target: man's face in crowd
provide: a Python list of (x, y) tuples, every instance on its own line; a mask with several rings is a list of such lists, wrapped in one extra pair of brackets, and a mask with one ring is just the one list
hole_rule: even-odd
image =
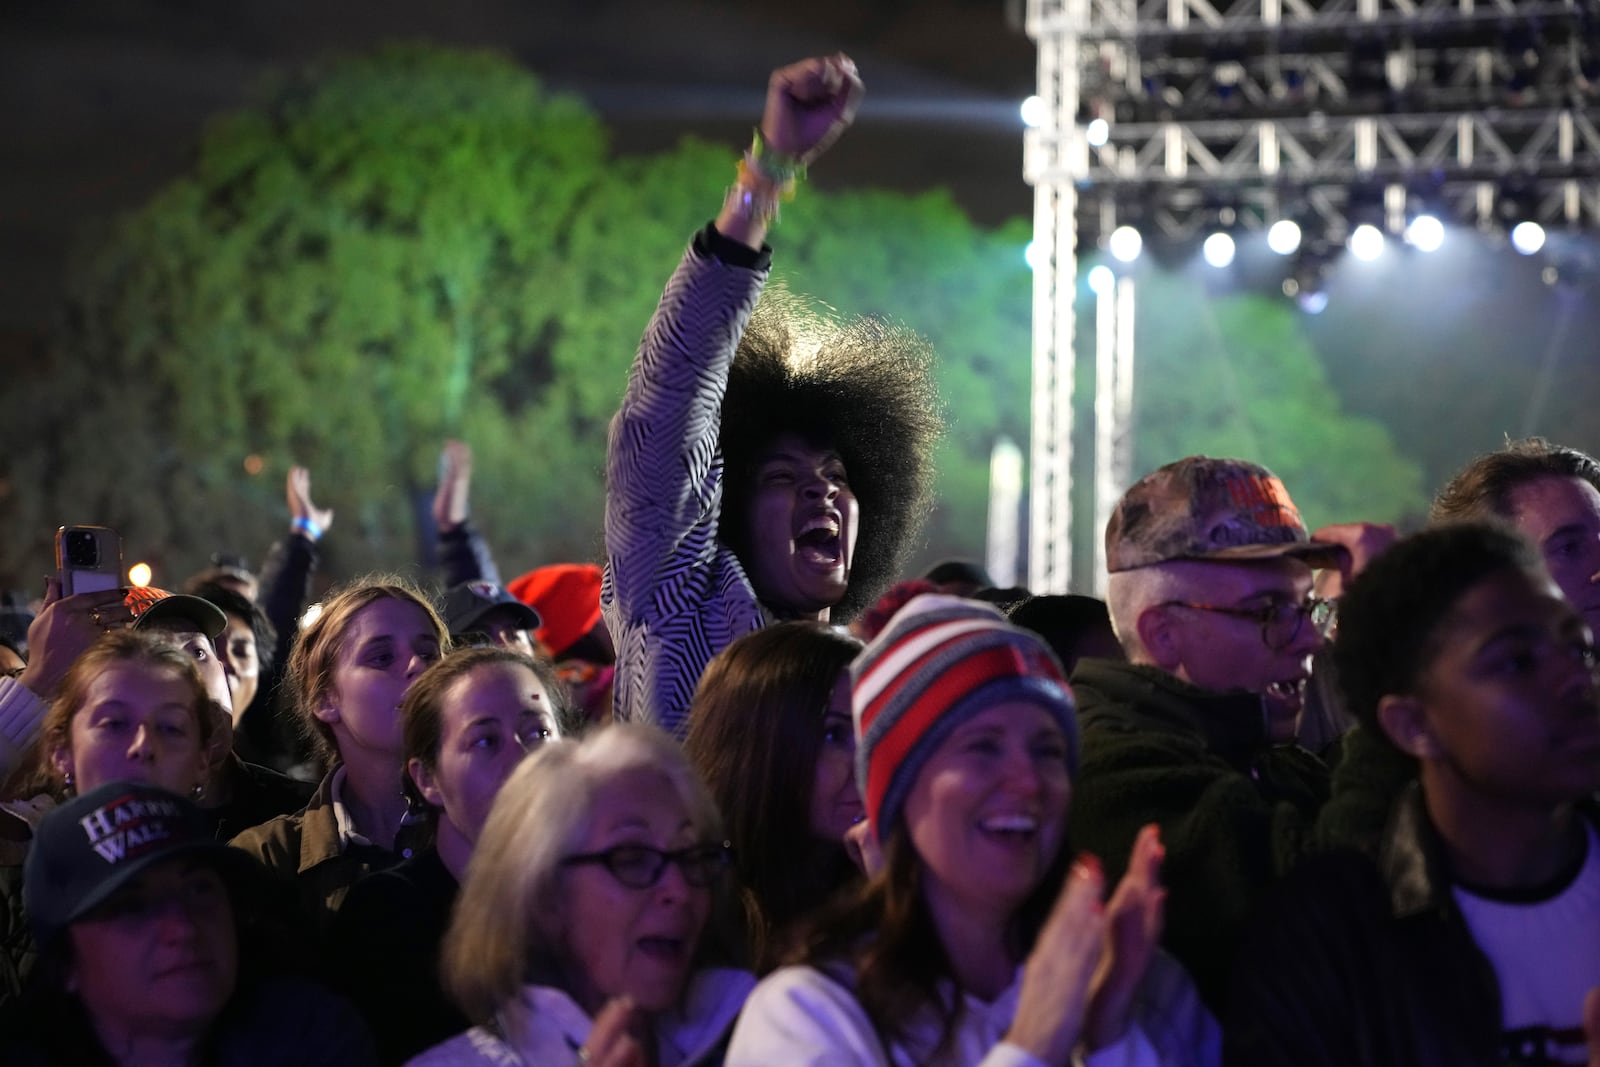
[(1270, 647), (1259, 618), (1248, 616), (1275, 607), (1303, 604), (1311, 594), (1312, 571), (1297, 560), (1279, 559), (1247, 563), (1181, 561), (1161, 565), (1173, 569), (1185, 593), (1172, 599), (1227, 610), (1209, 610), (1175, 604), (1149, 609), (1164, 611), (1178, 664), (1171, 672), (1196, 686), (1213, 691), (1241, 690), (1260, 695), (1272, 740), (1290, 740), (1303, 703), (1311, 656), (1323, 642), (1311, 619), (1302, 617), (1297, 630), (1278, 648)]
[(816, 446), (793, 434), (778, 437), (758, 464), (748, 512), (750, 557), (745, 561), (752, 584), (763, 603), (790, 615), (817, 615), (838, 603), (846, 591), (859, 523), (859, 509), (842, 460), (831, 448)]
[(210, 698), (231, 713), (234, 708), (232, 688), (224, 665), (218, 656), (212, 640), (192, 624), (185, 620), (172, 619), (163, 621), (155, 628), (169, 636), (172, 641), (194, 658)]
[(1600, 790), (1600, 702), (1591, 632), (1551, 580), (1511, 568), (1491, 575), (1462, 595), (1431, 643), (1436, 650), (1418, 679), (1416, 696), (1422, 713), (1419, 725), (1432, 752), (1420, 754), (1433, 773), (1429, 786), (1498, 802), (1532, 805), (1541, 810), (1552, 803), (1565, 803)]
[(1520, 485), (1509, 494), (1510, 518), (1538, 546), (1555, 583), (1578, 610), (1592, 630), (1600, 630), (1600, 534), (1600, 491), (1578, 477), (1547, 477)]

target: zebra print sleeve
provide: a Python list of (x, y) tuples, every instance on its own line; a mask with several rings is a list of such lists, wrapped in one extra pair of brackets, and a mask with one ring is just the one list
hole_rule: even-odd
[(767, 276), (764, 263), (751, 268), (726, 263), (697, 240), (671, 277), (640, 345), (621, 408), (611, 424), (608, 447), (605, 528), (608, 562), (602, 600), (618, 651), (616, 686), (617, 717), (662, 719), (675, 726), (707, 660), (725, 640), (731, 614), (741, 621), (732, 630), (751, 628), (746, 618), (759, 620), (759, 609), (737, 563), (715, 539), (721, 496), (722, 461), (717, 446), (721, 407), (732, 357)]

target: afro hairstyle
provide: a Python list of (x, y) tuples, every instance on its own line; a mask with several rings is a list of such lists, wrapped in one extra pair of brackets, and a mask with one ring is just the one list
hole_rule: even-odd
[(722, 411), (720, 442), (725, 471), (720, 539), (742, 560), (747, 561), (751, 532), (744, 527), (760, 459), (774, 441), (786, 434), (839, 452), (860, 508), (859, 530), (846, 593), (830, 613), (833, 623), (847, 622), (874, 601), (900, 574), (933, 502), (933, 450), (944, 426), (932, 370), (934, 355), (929, 342), (908, 329), (873, 318), (840, 318), (813, 314), (781, 286), (769, 287), (755, 310), (732, 363)]
[(1512, 569), (1546, 577), (1537, 549), (1511, 526), (1497, 521), (1470, 521), (1440, 524), (1404, 538), (1365, 567), (1340, 600), (1337, 635), (1333, 646), (1334, 665), (1350, 711), (1364, 727), (1383, 737), (1376, 713), (1383, 696), (1413, 693), (1419, 679), (1440, 647), (1440, 628), (1462, 597), (1489, 577)]

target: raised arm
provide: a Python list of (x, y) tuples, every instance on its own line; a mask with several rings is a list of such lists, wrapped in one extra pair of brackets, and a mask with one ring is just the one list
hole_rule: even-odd
[(664, 583), (681, 579), (714, 556), (722, 471), (717, 449), (721, 407), (730, 363), (767, 275), (770, 257), (762, 245), (780, 200), (791, 191), (794, 177), (829, 145), (850, 122), (861, 94), (861, 81), (846, 56), (809, 59), (773, 72), (757, 145), (746, 158), (713, 226), (698, 235), (668, 284), (640, 345), (622, 406), (611, 427), (607, 462), (608, 484), (605, 526), (611, 573), (609, 597), (624, 620), (648, 619)]

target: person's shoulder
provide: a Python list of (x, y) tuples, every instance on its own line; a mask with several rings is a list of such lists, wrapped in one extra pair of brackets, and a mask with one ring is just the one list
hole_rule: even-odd
[(855, 1014), (862, 1011), (851, 981), (847, 975), (809, 965), (791, 965), (774, 970), (755, 984), (749, 995), (746, 1008), (747, 1012), (758, 1005), (770, 1007), (782, 1004), (810, 1013), (823, 1009), (835, 1012), (842, 1010)]
[(500, 1038), (481, 1027), (474, 1027), (424, 1051), (406, 1062), (406, 1067), (525, 1067), (520, 1056)]
[(321, 984), (293, 976), (282, 975), (263, 978), (241, 990), (239, 1003), (234, 1005), (230, 1025), (222, 1037), (224, 1053), (218, 1060), (241, 1067), (292, 1062), (304, 1067), (375, 1064), (376, 1054), (371, 1035), (364, 1020), (349, 1002)]
[(229, 841), (230, 846), (241, 849), (251, 854), (268, 866), (274, 866), (286, 858), (298, 859), (299, 848), (304, 825), (304, 809), (290, 814), (277, 816), (241, 832)]

